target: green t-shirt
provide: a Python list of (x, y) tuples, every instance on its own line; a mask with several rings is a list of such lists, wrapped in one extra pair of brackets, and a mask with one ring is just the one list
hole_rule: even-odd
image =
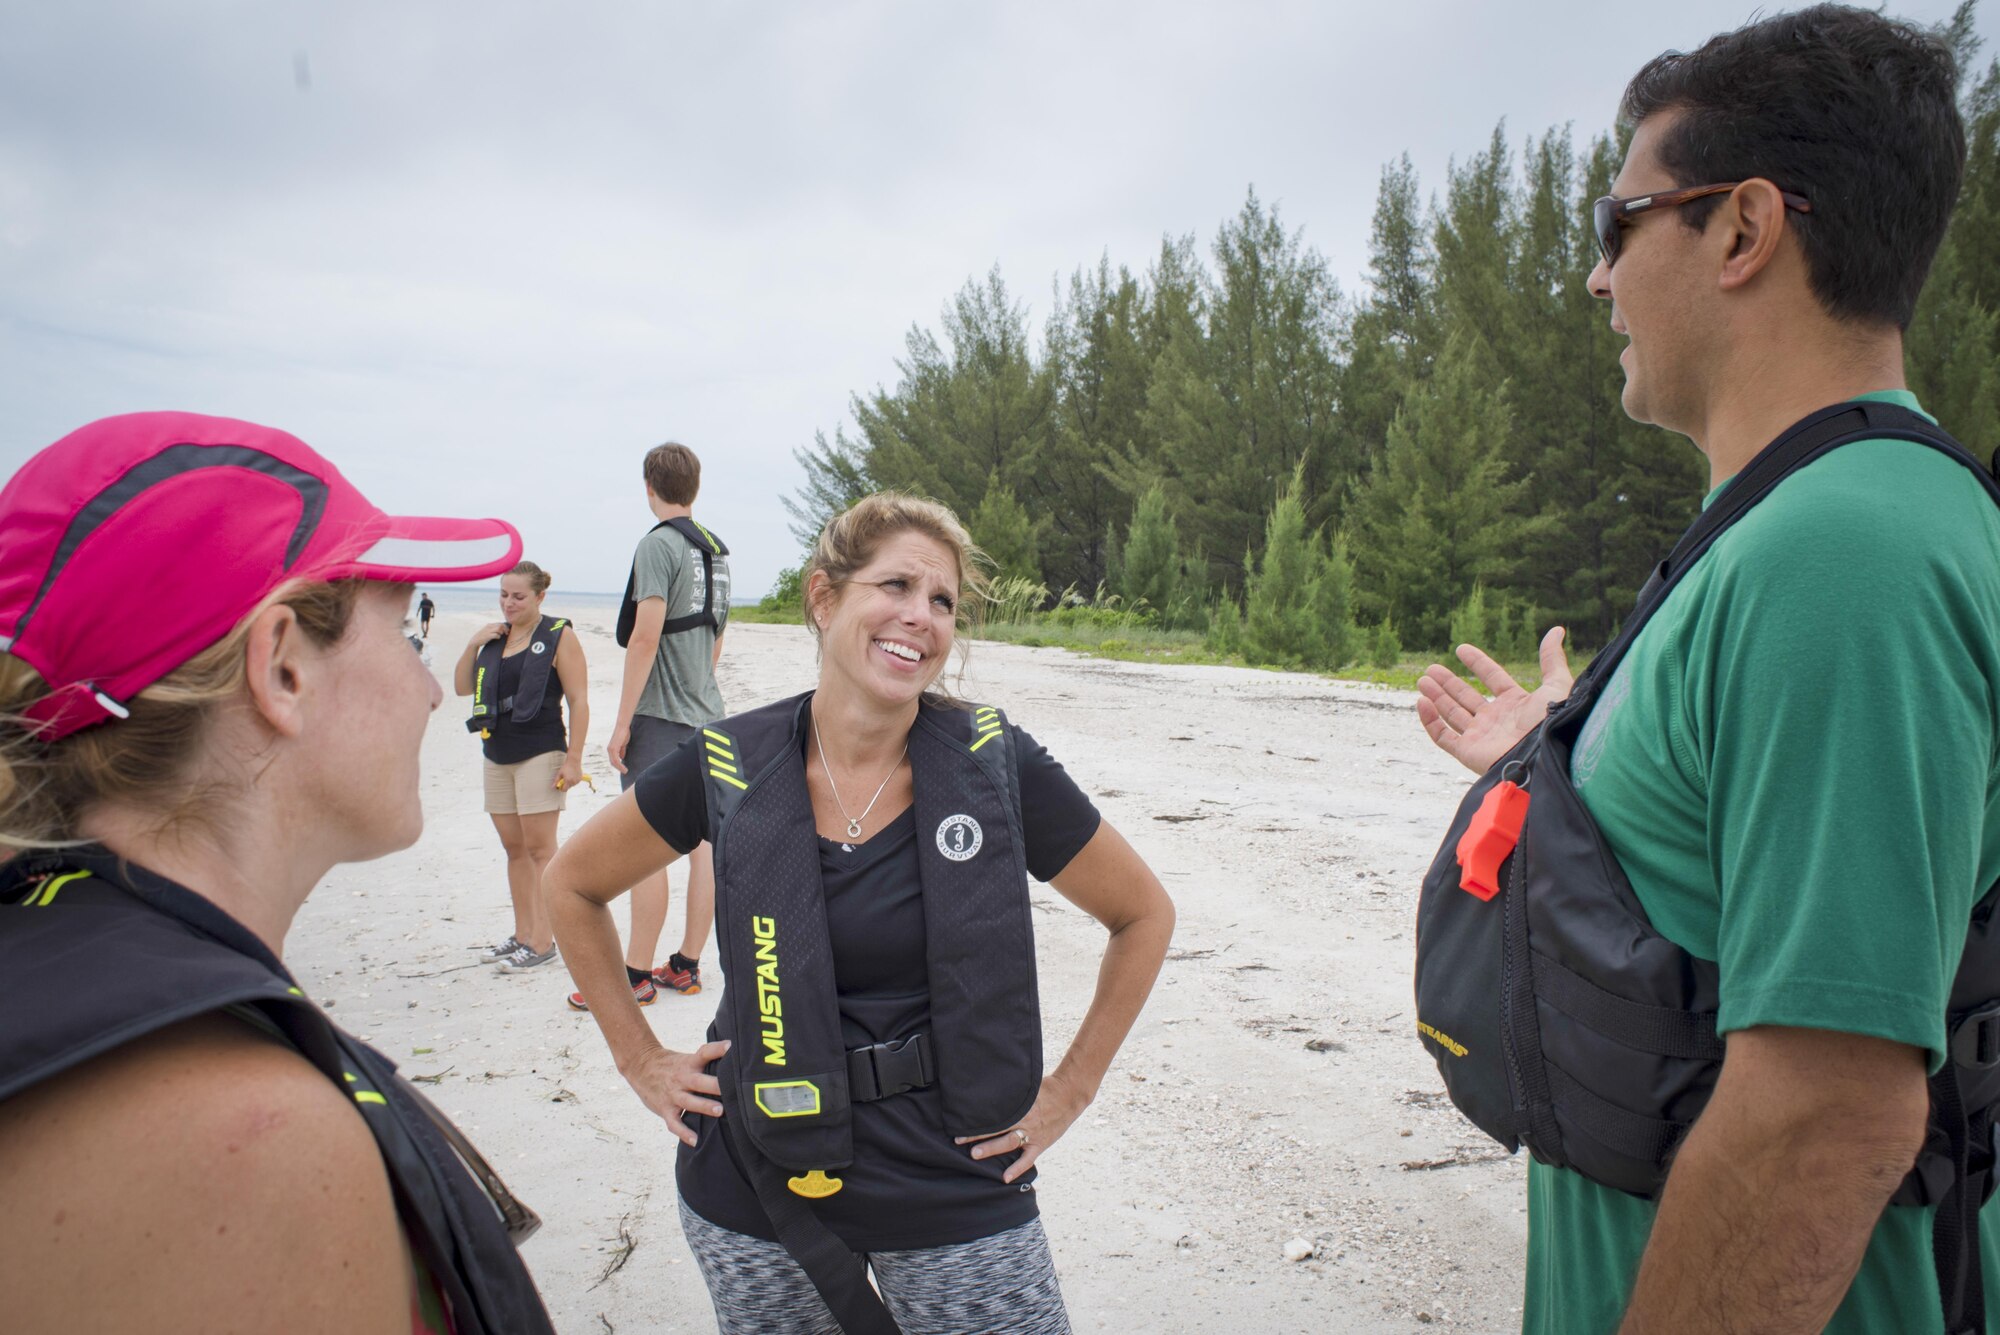
[[(1996, 701), (2000, 701), (2000, 513), (1965, 467), (1918, 443), (1886, 440), (1848, 444), (1791, 476), (1713, 545), (1643, 630), (1587, 721), (1573, 756), (1573, 779), (1657, 930), (1693, 954), (1719, 964), (1721, 1031), (1769, 1024), (1855, 1032), (1926, 1048), (1934, 1070), (1943, 1060), (1945, 1005), (1975, 900), (2000, 877), (2000, 764), (1996, 764)], [(1603, 1335), (1621, 1319), (1655, 1208), (1571, 1172), (1531, 1165), (1529, 1252), (1523, 1330), (1533, 1335)], [(1930, 1210), (1889, 1209), (1829, 1332), (1938, 1332), (1942, 1325), (1931, 1253)], [(2000, 1203), (1982, 1214), (1989, 1322), (2000, 1322)], [(1909, 393), (1864, 395), (1916, 409)]]
[[(722, 718), (726, 712), (713, 670), (715, 640), (719, 631), (703, 626), (660, 637), (653, 668), (635, 707), (635, 713), (698, 727)], [(699, 613), (703, 605), (707, 555), (673, 527), (659, 526), (642, 538), (634, 555), (633, 597), (640, 602), (652, 597), (664, 600), (666, 619)], [(729, 607), (730, 581), (727, 558), (715, 557), (713, 612), (719, 627), (726, 628)]]

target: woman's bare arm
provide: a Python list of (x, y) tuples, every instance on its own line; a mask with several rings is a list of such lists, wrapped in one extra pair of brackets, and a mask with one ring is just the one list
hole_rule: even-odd
[(600, 1028), (620, 1072), (651, 1110), (662, 1117), (677, 1137), (692, 1145), (695, 1133), (680, 1119), (685, 1110), (720, 1117), (719, 1084), (701, 1069), (727, 1049), (725, 1044), (705, 1044), (691, 1053), (676, 1053), (661, 1046), (636, 1004), (626, 979), (622, 950), (608, 905), (636, 882), (676, 861), (681, 856), (652, 829), (629, 791), (591, 818), (558, 852), (543, 871), (541, 885), (562, 957)]
[(1093, 999), (1063, 1059), (1044, 1081), (1040, 1098), (1020, 1125), (1029, 1137), (1025, 1143), (1012, 1133), (980, 1140), (971, 1152), (976, 1159), (1019, 1151), (1021, 1156), (1007, 1170), (1004, 1180), (1012, 1182), (1028, 1170), (1042, 1151), (1059, 1138), (1094, 1099), (1107, 1070), (1147, 999), (1170, 943), (1175, 919), (1173, 904), (1147, 864), (1108, 821), (1103, 821), (1088, 843), (1051, 882), (1061, 894), (1097, 919), (1109, 933)]

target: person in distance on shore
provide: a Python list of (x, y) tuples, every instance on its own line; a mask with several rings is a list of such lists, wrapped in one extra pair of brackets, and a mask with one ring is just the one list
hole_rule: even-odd
[[(1564, 970), (1616, 1002), (1574, 1000), (1603, 1044), (1636, 1005), (1619, 981), (1653, 965), (1712, 982), (1712, 1000), (1671, 1010), (1704, 1013), (1722, 1041), (1691, 1031), (1554, 1075), (1554, 1131), (1588, 1125), (1579, 1154), (1686, 1125), (1653, 1091), (1712, 1081), (1712, 1093), (1661, 1167), (1656, 1199), (1642, 1199), (1568, 1167), (1530, 1164), (1527, 1332), (1916, 1332), (1981, 1329), (2000, 1286), (2000, 1215), (1979, 1208), (1992, 1179), (1991, 1003), (2000, 991), (1973, 907), (2000, 878), (2000, 782), (1993, 701), (2000, 696), (2000, 517), (1975, 464), (2000, 441), (1967, 442), (1976, 460), (1935, 448), (1904, 378), (1903, 334), (1957, 198), (1965, 152), (1952, 55), (1935, 35), (1869, 11), (1826, 5), (1765, 19), (1647, 63), (1626, 88), (1622, 117), (1636, 128), (1612, 194), (1593, 209), (1602, 253), (1587, 282), (1622, 336), (1627, 414), (1689, 437), (1709, 460), (1713, 514), (1765, 497), (1677, 568), (1664, 596), (1574, 684), (1556, 631), (1543, 644), (1544, 684), (1530, 694), (1474, 648), (1459, 653), (1495, 693), (1489, 699), (1433, 664), (1416, 709), (1433, 742), (1477, 772), (1489, 769), (1575, 691), (1556, 723), (1559, 763), (1536, 769), (1509, 895), (1559, 883), (1575, 912), (1537, 929), (1578, 931), (1619, 900), (1577, 872), (1539, 877), (1563, 842), (1534, 839), (1536, 812), (1570, 811), (1573, 789), (1644, 916), (1601, 953), (1563, 953)], [(1731, 489), (1822, 427), (1846, 433), (1765, 491)], [(1542, 1012), (1540, 1045), (1586, 1040), (1559, 1006)], [(1674, 1083), (1648, 1078), (1666, 1058), (1684, 1062)], [(1552, 967), (1530, 951), (1537, 998)], [(1955, 1121), (1968, 1158), (1950, 1162)], [(1439, 950), (1439, 916), (1418, 948)]]
[[(983, 585), (965, 529), (937, 503), (885, 493), (867, 498), (826, 524), (805, 567), (802, 600), (821, 655), (817, 690), (714, 723), (652, 768), (565, 844), (544, 878), (557, 930), (621, 1073), (680, 1141), (677, 1174), (683, 1224), (725, 1332), (1058, 1332), (1070, 1329), (1032, 1191), (1037, 1162), (1087, 1108), (1151, 989), (1171, 937), (1174, 911), (1157, 878), (1048, 753), (996, 710), (962, 704), (942, 692), (939, 679)], [(706, 841), (715, 844), (718, 937), (727, 986), (707, 1043), (690, 1053), (664, 1049), (623, 990), (608, 903), (629, 884)], [(1066, 1055), (1043, 1075), (1028, 876), (1050, 882), (1109, 931), (1096, 994)]]
[(418, 615), (421, 639), (427, 641), (431, 623), (435, 615), (435, 604), (426, 591), (419, 594)]
[[(689, 447), (671, 441), (650, 449), (642, 467), (647, 505), (657, 521), (636, 548), (617, 624), (616, 640), (625, 650), (619, 708), (606, 753), (628, 791), (641, 773), (725, 712), (715, 673), (728, 616), (730, 583), (726, 544), (691, 516), (700, 483), (700, 460)], [(705, 844), (690, 855), (682, 943), (663, 966), (651, 965), (670, 907), (670, 885), (664, 868), (632, 887), (631, 933), (626, 952), (627, 976), (635, 998), (641, 1005), (650, 1004), (661, 986), (684, 996), (701, 992), (699, 960), (711, 930), (714, 907), (713, 870)], [(588, 1009), (582, 993), (572, 993), (569, 1004), (577, 1010)]]
[[(554, 959), (556, 947), (540, 888), (541, 871), (556, 850), (559, 815), (565, 808), (567, 791), (583, 781), (582, 757), (589, 723), (588, 671), (580, 641), (564, 619), (545, 616), (541, 610), (551, 577), (538, 566), (524, 560), (502, 577), (498, 599), (503, 620), (481, 626), (469, 640), (453, 672), (456, 694), (474, 697), (474, 713), (467, 726), (482, 738), (485, 807), (503, 844), (514, 920), (511, 936), (481, 952), (505, 971), (526, 971)], [(565, 701), (570, 714), (566, 732), (562, 712)]]
[(442, 693), (403, 632), (414, 582), (486, 579), (515, 564), (520, 538), (502, 521), (389, 517), (294, 436), (245, 422), (181, 413), (141, 413), (93, 422), (27, 460), (0, 498), (0, 849), (0, 1101), (0, 1283), (7, 1330), (280, 1331), (295, 1335), (398, 1331), (531, 1335), (552, 1329), (515, 1245), (536, 1223), (450, 1124), (378, 1054), (331, 1024), (281, 959), (293, 917), (328, 870), (409, 847), (420, 835), (418, 748)]

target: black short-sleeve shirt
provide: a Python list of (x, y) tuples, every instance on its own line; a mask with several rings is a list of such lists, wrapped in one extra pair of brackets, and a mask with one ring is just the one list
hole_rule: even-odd
[[(939, 1090), (934, 1086), (853, 1107), (854, 1163), (839, 1173), (845, 1187), (815, 1209), (850, 1248), (862, 1252), (953, 1245), (1016, 1227), (1036, 1215), (1031, 1172), (1012, 1185), (999, 1180), (1013, 1156), (976, 1160), (945, 1131)], [(849, 1048), (899, 1040), (928, 1027), (929, 994), (914, 809), (908, 809), (859, 845), (819, 838), (820, 864), (843, 1033)], [(1027, 867), (1036, 880), (1055, 878), (1097, 831), (1100, 813), (1057, 761), (1027, 733), (1016, 729), (1015, 742)], [(677, 1179), (682, 1198), (698, 1215), (720, 1226), (772, 1241), (776, 1238), (721, 1129), (690, 1114), (698, 1144), (678, 1150)], [(684, 854), (709, 838), (698, 737), (645, 771), (633, 788), (642, 815), (667, 843)]]

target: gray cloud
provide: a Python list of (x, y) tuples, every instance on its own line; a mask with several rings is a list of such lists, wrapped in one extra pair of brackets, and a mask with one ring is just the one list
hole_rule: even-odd
[[(1646, 57), (1742, 21), (1747, 5), (1698, 0), (1667, 11), (1579, 3), (1311, 3), (944, 6), (908, 3), (752, 6), (291, 3), (13, 5), (0, 30), (0, 469), (92, 417), (151, 406), (226, 413), (283, 425), (324, 450), (385, 507), (505, 514), (564, 588), (617, 589), (644, 517), (637, 457), (660, 438), (682, 438), (704, 455), (703, 516), (736, 547), (739, 589), (755, 593), (796, 556), (776, 498), (797, 484), (789, 450), (845, 419), (848, 393), (893, 380), (904, 332), (995, 262), (1040, 320), (1052, 280), (1099, 256), (1143, 269), (1165, 233), (1211, 235), (1253, 183), (1355, 289), (1381, 163), (1408, 149), (1430, 189), (1451, 159), (1475, 152), (1503, 115), (1515, 140), (1570, 122), (1584, 136), (1608, 126), (1622, 80)], [(1951, 5), (1929, 0), (1903, 12), (1937, 22)]]

